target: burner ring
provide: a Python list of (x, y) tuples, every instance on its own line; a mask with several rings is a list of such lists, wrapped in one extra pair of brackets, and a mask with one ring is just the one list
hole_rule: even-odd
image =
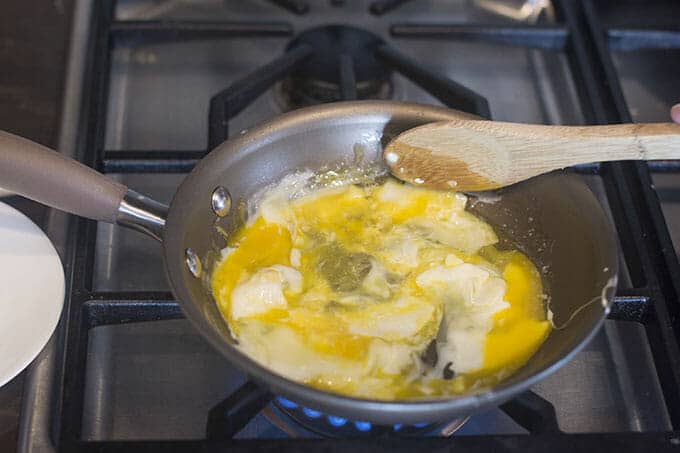
[(375, 50), (385, 42), (377, 35), (355, 27), (340, 25), (328, 25), (304, 31), (288, 44), (287, 50), (303, 45), (313, 49), (312, 55), (301, 63), (281, 85), (288, 105), (295, 107), (342, 100), (341, 89), (341, 68), (340, 61), (342, 56), (347, 56), (351, 61), (358, 99), (387, 99), (391, 97), (393, 90), (390, 78), (392, 71), (375, 57)]
[(447, 437), (452, 435), (466, 423), (469, 417), (457, 418), (445, 423), (423, 423), (405, 426), (400, 424), (389, 426), (373, 424), (366, 421), (352, 421), (342, 417), (324, 414), (316, 410), (301, 406), (294, 402), (282, 397), (276, 397), (272, 405), (282, 416), (279, 421), (288, 425), (294, 431), (297, 426), (325, 437), (337, 438), (344, 437), (375, 437), (396, 436), (401, 437), (424, 436), (438, 436)]
[(340, 66), (339, 57), (346, 54), (353, 60), (355, 78), (357, 83), (387, 79), (392, 72), (374, 56), (374, 51), (385, 43), (380, 37), (370, 32), (354, 27), (342, 25), (329, 25), (311, 29), (299, 34), (287, 47), (287, 51), (302, 44), (309, 46), (314, 50), (313, 55), (302, 63), (293, 73), (293, 77), (309, 78), (337, 85), (340, 85)]

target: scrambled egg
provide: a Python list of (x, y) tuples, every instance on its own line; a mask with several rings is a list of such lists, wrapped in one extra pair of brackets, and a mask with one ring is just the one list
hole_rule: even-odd
[(498, 251), (493, 245), (499, 240), (491, 227), (465, 210), (466, 196), (457, 193), (435, 191), (404, 185), (391, 179), (375, 185), (336, 184), (307, 192), (296, 190), (309, 175), (291, 175), (262, 195), (244, 227), (233, 237), (212, 277), (212, 289), (219, 308), (241, 348), (248, 355), (281, 375), (316, 387), (351, 396), (387, 400), (458, 394), (498, 382), (523, 365), (543, 342), (550, 329), (543, 305), (540, 277), (534, 265), (519, 251)]

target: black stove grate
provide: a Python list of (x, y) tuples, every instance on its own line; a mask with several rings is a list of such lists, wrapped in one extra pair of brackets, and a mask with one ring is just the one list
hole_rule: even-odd
[[(373, 77), (375, 83), (380, 83), (392, 69), (397, 71), (422, 88), (447, 106), (486, 118), (491, 118), (488, 102), (485, 98), (453, 80), (427, 69), (370, 33), (353, 27), (332, 25), (307, 30), (294, 40), (285, 54), (262, 66), (217, 94), (211, 99), (209, 114), (208, 149), (212, 149), (228, 138), (228, 121), (240, 112), (273, 85), (291, 73), (300, 72), (305, 74), (324, 73), (317, 77), (326, 83), (334, 79), (339, 79), (341, 98), (328, 100), (357, 100), (358, 85), (357, 78), (362, 76), (368, 79)], [(338, 75), (334, 74), (336, 66)]]
[[(65, 264), (69, 284), (66, 301), (67, 323), (57, 421), (52, 425), (52, 434), (59, 451), (135, 452), (164, 450), (179, 451), (370, 451), (456, 451), (475, 452), (502, 451), (514, 452), (633, 451), (676, 451), (680, 444), (680, 304), (680, 270), (657, 198), (651, 184), (650, 171), (679, 172), (678, 162), (662, 162), (653, 164), (617, 162), (583, 167), (577, 171), (597, 172), (603, 180), (634, 288), (616, 297), (611, 318), (641, 322), (645, 327), (674, 431), (651, 433), (624, 432), (620, 433), (566, 434), (559, 431), (551, 403), (529, 392), (502, 406), (503, 410), (529, 431), (529, 435), (496, 435), (414, 439), (402, 438), (331, 439), (241, 440), (231, 438), (273, 396), (249, 382), (211, 410), (205, 440), (191, 441), (84, 442), (80, 438), (89, 329), (100, 325), (181, 318), (179, 307), (169, 292), (97, 292), (91, 288), (97, 223), (81, 219), (71, 222)], [(555, 0), (560, 27), (517, 27), (478, 25), (393, 24), (391, 33), (402, 38), (470, 39), (564, 51), (575, 79), (584, 115), (589, 124), (606, 124), (631, 120), (611, 59), (608, 45), (630, 48), (635, 46), (680, 48), (676, 30), (603, 29), (591, 1)], [(200, 39), (217, 36), (227, 39), (234, 36), (293, 35), (292, 27), (285, 23), (266, 23), (118, 22), (113, 19), (114, 0), (94, 1), (93, 38), (90, 43), (77, 155), (82, 162), (104, 172), (145, 173), (188, 172), (205, 151), (182, 152), (121, 150), (111, 152), (103, 147), (111, 51), (116, 40)], [(450, 88), (453, 82), (413, 68), (408, 59), (390, 47), (380, 48), (380, 57), (427, 89), (433, 90), (442, 102), (453, 105), (459, 100)], [(372, 14), (381, 14), (402, 1), (375, 2)], [(268, 82), (247, 89), (261, 92), (272, 83)], [(306, 2), (273, 2), (298, 8)], [(483, 107), (479, 102), (470, 108), (484, 115)]]

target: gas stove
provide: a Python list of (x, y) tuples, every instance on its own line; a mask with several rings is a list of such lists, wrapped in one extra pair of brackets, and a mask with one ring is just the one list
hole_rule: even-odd
[[(225, 139), (284, 112), (313, 104), (356, 99), (387, 99), (443, 105), (497, 120), (554, 124), (594, 124), (666, 120), (671, 103), (679, 101), (680, 50), (679, 7), (674, 2), (620, 2), (555, 0), (380, 0), (376, 1), (228, 0), (78, 0), (76, 10), (59, 149), (164, 203), (197, 161)], [(621, 251), (621, 276), (613, 310), (599, 335), (568, 364), (521, 396), (491, 411), (433, 424), (378, 426), (364, 420), (349, 420), (270, 394), (231, 366), (185, 321), (166, 283), (159, 245), (137, 233), (52, 212), (47, 228), (63, 259), (69, 285), (63, 319), (54, 337), (28, 373), (20, 436), (20, 451), (149, 451), (162, 450), (401, 451), (454, 448), (464, 451), (559, 451), (584, 450), (669, 451), (680, 446), (680, 306), (680, 270), (675, 250), (680, 250), (679, 163), (665, 161), (649, 163), (611, 163), (573, 168), (591, 187), (616, 227)]]

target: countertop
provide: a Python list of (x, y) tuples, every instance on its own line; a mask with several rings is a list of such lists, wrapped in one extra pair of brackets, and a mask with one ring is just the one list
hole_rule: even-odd
[[(72, 12), (74, 0), (4, 0), (0, 20), (0, 129), (24, 136), (47, 146), (55, 146), (58, 136), (59, 118)], [(0, 452), (9, 453), (16, 451), (17, 433), (23, 383), (23, 373), (0, 389)], [(46, 209), (37, 204), (18, 197), (10, 197), (2, 200), (23, 211), (40, 226), (44, 222)]]

